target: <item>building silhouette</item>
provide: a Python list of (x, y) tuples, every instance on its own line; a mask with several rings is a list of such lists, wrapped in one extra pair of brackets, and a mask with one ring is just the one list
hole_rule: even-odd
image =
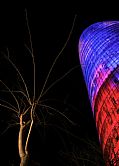
[(80, 37), (78, 46), (80, 62), (81, 64), (83, 73), (87, 88), (91, 104), (93, 113), (96, 122), (97, 132), (98, 130), (99, 139), (102, 149), (104, 158), (107, 166), (115, 165), (113, 166), (119, 166), (119, 21), (104, 21), (102, 22), (98, 22), (91, 25), (83, 31)]

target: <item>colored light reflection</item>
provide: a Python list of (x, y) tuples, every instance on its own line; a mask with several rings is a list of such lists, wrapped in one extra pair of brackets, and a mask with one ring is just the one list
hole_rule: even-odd
[(119, 166), (119, 21), (106, 21), (104, 22), (100, 22), (93, 24), (86, 29), (82, 34), (79, 41), (79, 56), (81, 65), (88, 91), (93, 113), (96, 120), (96, 124), (99, 136), (99, 138), (102, 148), (105, 160), (107, 165)]
[(110, 73), (116, 68), (119, 63), (119, 22), (115, 21), (111, 23), (112, 22), (108, 21), (110, 22), (102, 22), (96, 23), (88, 27), (82, 34), (79, 41), (79, 51), (80, 57), (79, 55), (81, 66), (82, 64), (82, 68), (87, 86), (91, 103), (92, 105), (93, 110), (94, 110), (94, 106), (95, 98), (101, 86)]
[(95, 103), (95, 113), (94, 113), (96, 121), (97, 131), (98, 129), (99, 139), (101, 144), (105, 159), (106, 159), (107, 163), (110, 163), (108, 164), (109, 166), (111, 162), (117, 164), (117, 160), (119, 163), (119, 81), (117, 76), (119, 75), (119, 67), (117, 67), (110, 75), (103, 84), (100, 89), (96, 98)]

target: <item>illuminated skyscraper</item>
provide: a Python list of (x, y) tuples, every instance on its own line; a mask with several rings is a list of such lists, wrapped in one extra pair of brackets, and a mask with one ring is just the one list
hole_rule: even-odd
[(96, 122), (96, 126), (98, 131), (99, 139), (102, 149), (105, 161), (108, 166), (114, 165), (115, 166), (119, 166), (119, 21), (106, 21), (102, 22), (98, 22), (93, 24), (84, 30), (80, 37), (79, 42), (79, 56), (82, 69), (86, 84), (91, 104), (94, 117)]

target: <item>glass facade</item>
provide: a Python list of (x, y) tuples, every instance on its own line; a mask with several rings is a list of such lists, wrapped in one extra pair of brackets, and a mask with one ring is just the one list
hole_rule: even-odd
[(119, 67), (117, 67), (110, 75), (103, 84), (100, 89), (98, 93), (95, 101), (94, 114), (96, 120), (96, 124), (99, 136), (100, 144), (101, 144), (104, 155), (104, 157), (109, 166), (112, 164), (113, 165), (118, 163), (119, 166)]
[(84, 76), (88, 90), (89, 96), (92, 106), (93, 112), (94, 110), (94, 105), (96, 96), (101, 86), (111, 72), (116, 68), (119, 63), (119, 22), (115, 21), (112, 22), (108, 21), (106, 22), (102, 22), (96, 23), (88, 27), (82, 34), (79, 41), (79, 53), (80, 61), (84, 75)]
[(79, 56), (81, 65), (88, 91), (93, 113), (96, 120), (96, 124), (99, 136), (100, 143), (102, 147), (103, 152), (107, 165), (111, 165), (111, 164), (115, 166), (119, 165), (119, 21), (103, 21), (105, 22), (100, 22), (93, 24), (86, 29), (82, 34), (79, 40), (79, 46), (78, 48), (79, 52)]

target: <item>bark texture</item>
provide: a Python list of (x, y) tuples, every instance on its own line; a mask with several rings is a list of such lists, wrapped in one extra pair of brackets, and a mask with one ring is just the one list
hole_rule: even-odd
[(27, 154), (21, 158), (21, 161), (20, 166), (30, 166), (29, 163), (30, 165), (29, 160), (29, 156)]
[(20, 127), (18, 140), (18, 144), (19, 154), (21, 161), (20, 166), (29, 166), (29, 156), (27, 151), (25, 151), (25, 146), (23, 142), (23, 138), (24, 134), (25, 124), (23, 124), (22, 118), (22, 114), (20, 117)]

